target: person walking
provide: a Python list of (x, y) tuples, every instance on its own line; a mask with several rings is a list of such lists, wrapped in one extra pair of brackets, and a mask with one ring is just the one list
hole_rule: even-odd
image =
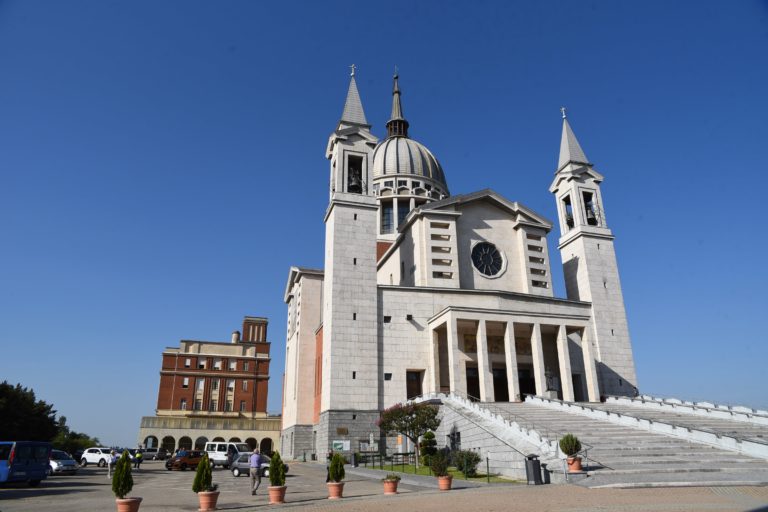
[(259, 452), (258, 448), (254, 448), (253, 452), (249, 459), (250, 474), (251, 488), (251, 494), (256, 495), (261, 482), (261, 456)]
[(140, 470), (140, 466), (143, 460), (143, 454), (141, 451), (137, 451), (134, 457), (134, 468), (138, 470)]
[(111, 479), (112, 475), (112, 472), (113, 468), (117, 461), (117, 457), (116, 452), (115, 450), (112, 450), (107, 461), (108, 473), (108, 479)]

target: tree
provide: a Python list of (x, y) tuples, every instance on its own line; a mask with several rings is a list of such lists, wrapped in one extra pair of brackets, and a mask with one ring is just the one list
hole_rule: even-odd
[(431, 466), (430, 457), (437, 452), (437, 442), (434, 433), (431, 431), (427, 431), (422, 437), (419, 445), (421, 456), (422, 464), (427, 466)]
[(73, 454), (79, 450), (84, 450), (92, 446), (98, 446), (101, 444), (98, 438), (92, 438), (86, 434), (70, 430), (66, 423), (68, 419), (64, 416), (60, 416), (58, 420), (58, 432), (52, 440), (53, 447), (71, 454)]
[(396, 433), (402, 434), (413, 442), (416, 452), (415, 460), (417, 468), (419, 463), (419, 450), (418, 439), (428, 431), (437, 429), (440, 423), (437, 406), (421, 403), (408, 403), (404, 404), (397, 404), (387, 409), (382, 412), (377, 424), (385, 435)]
[(5, 381), (0, 384), (0, 431), (5, 439), (17, 440), (48, 441), (52, 440), (58, 431), (55, 418), (56, 412), (51, 405), (41, 400), (37, 400), (33, 391), (18, 384), (14, 386)]
[(112, 481), (112, 490), (116, 497), (123, 500), (131, 491), (133, 487), (133, 483), (131, 468), (131, 463), (128, 452), (124, 451), (122, 455), (118, 460), (116, 464)]

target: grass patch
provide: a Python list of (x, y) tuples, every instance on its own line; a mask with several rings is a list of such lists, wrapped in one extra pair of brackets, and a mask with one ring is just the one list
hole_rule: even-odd
[[(418, 470), (414, 465), (408, 464), (384, 464), (383, 469), (378, 465), (374, 466), (370, 464), (367, 466), (361, 463), (360, 467), (381, 471), (383, 473), (389, 473), (393, 472), (400, 473), (405, 476), (410, 475), (434, 476), (429, 467), (419, 465)], [(515, 483), (519, 481), (492, 475), (488, 479), (486, 474), (478, 472), (475, 477), (467, 478), (455, 467), (449, 467), (448, 472), (456, 479), (482, 483), (490, 481), (490, 483)]]

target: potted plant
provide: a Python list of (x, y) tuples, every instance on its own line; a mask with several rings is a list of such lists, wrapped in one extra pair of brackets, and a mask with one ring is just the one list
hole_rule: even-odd
[(199, 503), (199, 510), (202, 512), (216, 510), (216, 506), (219, 495), (218, 486), (212, 483), (212, 473), (207, 451), (198, 463), (192, 489), (198, 495)]
[(338, 499), (343, 497), (343, 488), (344, 484), (343, 480), (345, 476), (344, 461), (340, 453), (336, 452), (332, 456), (329, 468), (329, 478), (330, 480), (327, 484), (329, 492), (329, 499)]
[(397, 494), (397, 490), (398, 484), (401, 479), (400, 475), (390, 473), (383, 479), (384, 487), (384, 495), (392, 495)]
[(581, 472), (582, 470), (581, 458), (577, 455), (581, 450), (581, 443), (577, 437), (569, 433), (561, 438), (559, 444), (561, 451), (565, 454), (568, 468), (568, 472)]
[(287, 487), (285, 485), (285, 467), (279, 454), (276, 450), (271, 457), (269, 468), (269, 474), (270, 486), (268, 487), (269, 499), (270, 504), (283, 504)]
[(112, 479), (112, 490), (116, 497), (116, 503), (118, 512), (138, 512), (142, 498), (138, 497), (126, 498), (132, 489), (133, 483), (131, 468), (131, 463), (128, 452), (125, 451), (117, 462)]
[(453, 476), (448, 473), (448, 460), (446, 454), (441, 450), (431, 456), (430, 467), (432, 471), (438, 479), (438, 483), (440, 491), (446, 491), (451, 489)]

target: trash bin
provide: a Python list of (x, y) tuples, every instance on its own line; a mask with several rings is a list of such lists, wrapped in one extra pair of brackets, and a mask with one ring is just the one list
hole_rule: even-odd
[(533, 454), (526, 455), (526, 473), (527, 481), (528, 485), (542, 485), (541, 473), (541, 469), (540, 462), (537, 455)]

